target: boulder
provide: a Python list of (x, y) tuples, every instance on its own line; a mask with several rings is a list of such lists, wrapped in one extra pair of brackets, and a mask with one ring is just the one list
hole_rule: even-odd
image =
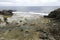
[(7, 18), (12, 16), (14, 14), (12, 12), (15, 10), (2, 10), (1, 12), (0, 10), (0, 15), (3, 15), (4, 19), (4, 20), (8, 25)]
[(50, 12), (48, 16), (43, 16), (46, 17), (51, 18), (60, 19), (60, 8), (59, 8), (55, 10)]
[(13, 13), (13, 10), (2, 10), (2, 15), (8, 15), (6, 16), (11, 15), (12, 16), (13, 15), (12, 11)]

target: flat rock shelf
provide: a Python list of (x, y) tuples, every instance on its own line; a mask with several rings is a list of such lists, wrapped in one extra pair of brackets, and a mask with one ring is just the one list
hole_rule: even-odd
[(5, 23), (3, 17), (5, 16), (1, 15), (0, 16), (0, 40), (55, 40), (53, 36), (51, 36), (48, 32), (48, 27), (49, 29), (48, 23), (51, 21), (47, 18), (42, 17), (44, 16), (39, 15), (35, 14), (37, 15), (33, 14), (25, 14), (19, 13), (17, 14), (18, 13), (14, 14), (13, 15), (12, 17), (8, 17), (7, 20), (8, 24), (6, 24), (6, 21)]

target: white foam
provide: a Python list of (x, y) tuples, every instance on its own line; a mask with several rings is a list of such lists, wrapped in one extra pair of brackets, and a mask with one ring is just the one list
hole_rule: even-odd
[(14, 13), (25, 14), (33, 14), (42, 15), (40, 16), (48, 15), (48, 13), (41, 13), (29, 12), (12, 12)]

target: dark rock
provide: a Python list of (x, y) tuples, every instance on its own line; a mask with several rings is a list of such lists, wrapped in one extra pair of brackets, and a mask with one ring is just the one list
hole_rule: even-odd
[(10, 24), (7, 22), (7, 18), (4, 17), (4, 22), (6, 22), (6, 24)]
[(12, 11), (13, 13), (13, 10), (3, 10), (2, 13), (2, 15), (11, 15), (12, 16), (13, 15)]
[(27, 25), (27, 23), (22, 24), (25, 25)]
[(15, 10), (2, 10), (1, 12), (0, 10), (0, 14), (3, 15), (8, 15), (6, 16), (11, 15), (12, 17), (13, 13), (11, 13)]
[(9, 31), (11, 31), (10, 29)]
[(24, 29), (19, 30), (22, 32), (23, 30)]
[(22, 20), (19, 21), (22, 22)]
[(24, 32), (28, 34), (30, 32), (26, 31)]
[(11, 13), (15, 10), (9, 10), (7, 12)]
[(38, 37), (41, 39), (48, 39), (48, 37)]
[(35, 31), (39, 32), (48, 33), (42, 30), (39, 29)]
[(7, 18), (4, 17), (4, 21), (7, 21)]
[(3, 15), (4, 16), (4, 20), (8, 25), (7, 18), (8, 17), (10, 17), (14, 14), (12, 12), (15, 10), (2, 10), (1, 12), (0, 10), (0, 15)]
[(49, 18), (49, 17), (45, 15), (44, 17)]
[(30, 26), (35, 26), (35, 24), (30, 24)]
[(50, 12), (51, 13), (47, 16), (50, 18), (56, 18), (57, 16), (57, 11), (54, 11)]
[(60, 8), (59, 8), (55, 10), (50, 12), (51, 13), (47, 16), (43, 16), (45, 17), (57, 19), (60, 19)]

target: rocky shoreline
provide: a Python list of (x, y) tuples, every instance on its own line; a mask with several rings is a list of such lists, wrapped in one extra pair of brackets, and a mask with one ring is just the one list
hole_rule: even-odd
[[(14, 14), (10, 17), (8, 15), (7, 20), (4, 21), (4, 17), (6, 16), (0, 15), (1, 16), (0, 21), (0, 40), (60, 40), (60, 35), (59, 37), (60, 33), (59, 35), (60, 31), (59, 33), (60, 25), (59, 24), (60, 22), (56, 20), (52, 19), (54, 18), (47, 17), (50, 15), (46, 16), (42, 16), (33, 14), (25, 14), (19, 13), (17, 14), (18, 13)], [(51, 14), (51, 16), (52, 16), (52, 15)], [(8, 22), (8, 23), (7, 24), (7, 22)]]
[[(8, 24), (6, 24), (6, 22), (3, 20), (3, 16), (2, 17), (1, 20), (3, 20), (0, 24), (0, 25), (3, 25), (0, 27), (0, 30), (1, 32), (0, 33), (1, 33), (1, 37), (3, 35), (4, 40), (13, 40), (14, 39), (14, 40), (19, 40), (20, 39), (23, 40), (24, 39), (24, 40), (32, 40), (33, 39), (33, 40), (39, 40), (39, 36), (38, 35), (42, 35), (42, 34), (39, 34), (39, 32), (38, 31), (39, 29), (43, 29), (42, 33), (44, 32), (44, 30), (46, 30), (46, 28), (44, 28), (46, 26), (45, 24), (49, 22), (48, 19), (44, 19), (44, 17), (43, 16), (38, 16), (38, 15), (29, 14), (27, 15), (27, 14), (14, 14), (12, 17), (7, 18), (7, 22), (8, 22)], [(16, 39), (15, 39), (15, 36), (17, 36)], [(21, 35), (18, 37), (18, 35)], [(22, 38), (19, 37), (21, 36)], [(15, 35), (14, 33), (16, 33)], [(26, 36), (24, 37), (24, 35)], [(44, 26), (43, 26), (44, 23)], [(46, 34), (43, 34), (46, 35)], [(21, 32), (23, 32), (21, 33)], [(14, 35), (12, 36), (12, 35)], [(31, 35), (29, 36), (29, 35)], [(27, 37), (25, 38), (25, 37)], [(5, 38), (7, 38), (5, 39)], [(8, 39), (8, 38), (10, 38)], [(12, 39), (12, 38), (14, 38)], [(5, 23), (5, 24), (4, 23)], [(41, 27), (42, 26), (42, 27)], [(44, 29), (43, 29), (44, 28)], [(24, 33), (24, 34), (23, 33)], [(23, 37), (22, 36), (23, 36)], [(31, 38), (32, 37), (32, 38)], [(0, 40), (1, 40), (1, 39)]]

